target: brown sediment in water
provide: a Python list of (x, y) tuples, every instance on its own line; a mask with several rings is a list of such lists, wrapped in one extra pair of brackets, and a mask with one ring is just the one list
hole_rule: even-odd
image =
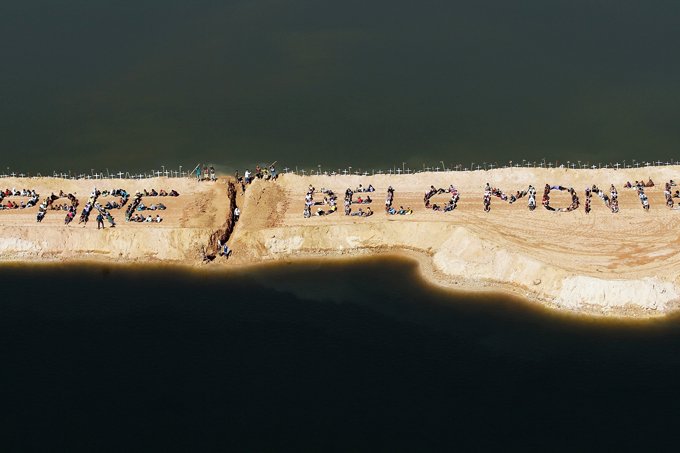
[[(208, 269), (244, 269), (265, 263), (279, 264), (311, 259), (353, 259), (370, 256), (405, 256), (418, 262), (421, 274), (429, 283), (446, 288), (483, 293), (500, 292), (573, 313), (619, 317), (655, 317), (677, 309), (680, 292), (677, 270), (680, 256), (672, 251), (679, 236), (674, 227), (679, 212), (666, 208), (662, 183), (677, 178), (678, 166), (622, 170), (512, 169), (470, 172), (424, 173), (413, 175), (335, 176), (308, 176), (282, 175), (276, 182), (256, 180), (243, 195), (238, 185), (232, 197), (228, 193), (228, 179), (213, 183), (161, 178), (148, 180), (68, 181), (46, 178), (3, 181), (9, 187), (35, 188), (43, 196), (57, 190), (76, 191), (81, 199), (96, 185), (102, 188), (122, 187), (131, 192), (145, 188), (177, 189), (181, 196), (169, 200), (162, 224), (125, 224), (122, 211), (117, 215), (119, 224), (115, 230), (97, 231), (95, 225), (64, 227), (62, 211), (50, 212), (42, 224), (35, 224), (35, 210), (0, 212), (0, 260), (32, 262), (48, 261), (65, 262), (87, 260), (133, 264), (146, 263), (180, 264)], [(309, 185), (332, 189), (339, 197), (340, 208), (345, 189), (373, 184), (373, 216), (364, 218), (340, 214), (303, 219), (304, 197)], [(543, 184), (575, 187), (581, 200), (581, 208), (573, 212), (549, 212), (540, 205)], [(537, 209), (530, 213), (524, 197), (511, 205), (493, 197), (490, 213), (483, 212), (482, 193), (487, 182), (509, 194), (532, 185), (537, 188)], [(447, 188), (451, 183), (461, 191), (461, 200), (454, 212), (436, 212), (423, 208), (423, 193), (431, 186)], [(618, 189), (620, 212), (614, 215), (597, 196), (593, 198), (591, 214), (583, 212), (584, 189), (595, 184), (607, 191), (611, 183)], [(649, 212), (643, 211), (634, 190), (622, 188), (625, 182), (651, 178), (658, 184), (646, 190), (652, 206)], [(214, 255), (217, 238), (228, 238), (234, 255), (228, 260), (216, 256), (211, 265), (201, 266), (205, 249)], [(386, 188), (391, 185), (396, 190), (394, 206), (411, 206), (414, 215), (386, 215), (383, 210)], [(567, 206), (571, 200), (566, 193), (552, 191), (551, 206)], [(241, 220), (233, 222), (233, 202), (241, 208)], [(443, 203), (448, 196), (440, 195), (433, 202)]]

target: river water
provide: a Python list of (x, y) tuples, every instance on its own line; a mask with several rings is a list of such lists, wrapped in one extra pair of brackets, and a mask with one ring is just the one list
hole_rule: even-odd
[(3, 447), (4, 451), (87, 450), (180, 450), (185, 451), (344, 450), (503, 449), (516, 445), (552, 450), (649, 448), (674, 438), (680, 406), (680, 319), (629, 321), (583, 318), (553, 312), (506, 297), (462, 295), (429, 287), (418, 277), (414, 262), (383, 258), (340, 263), (280, 265), (233, 274), (166, 268), (91, 266), (4, 266), (1, 311)]
[(278, 160), (281, 167), (374, 169), (405, 165), (411, 168), (426, 166), (533, 160), (604, 162), (677, 158), (680, 130), (676, 125), (680, 112), (680, 59), (676, 58), (680, 42), (680, 3), (668, 1), (616, 2), (526, 0), (521, 2), (486, 0), (471, 2), (427, 1), (234, 0), (229, 2), (163, 0), (112, 2), (9, 0), (0, 4), (0, 151), (2, 170), (50, 173), (55, 170), (148, 171), (162, 166), (191, 168), (199, 161), (212, 162), (225, 170)]

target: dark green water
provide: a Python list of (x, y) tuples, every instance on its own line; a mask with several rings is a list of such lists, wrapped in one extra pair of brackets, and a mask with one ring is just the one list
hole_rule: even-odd
[(4, 267), (0, 322), (3, 451), (223, 451), (470, 450), (528, 448), (544, 450), (655, 451), (676, 441), (680, 397), (680, 318), (639, 322), (588, 320), (553, 314), (511, 299), (463, 297), (423, 286), (410, 262), (383, 259), (345, 264), (307, 264), (264, 269), (241, 275), (200, 274), (177, 270), (88, 266), (78, 267)]
[(448, 2), (285, 0), (209, 1), (143, 0), (132, 2), (66, 0), (62, 1), (9, 1), (0, 3), (0, 166), (29, 171), (110, 169), (139, 170), (212, 161), (225, 169), (278, 160), (282, 166), (378, 168), (405, 163), (413, 168), (445, 162), (547, 160), (610, 161), (677, 158), (680, 130), (676, 125), (680, 112), (680, 59), (676, 58), (680, 42), (680, 3), (671, 1), (503, 1)]

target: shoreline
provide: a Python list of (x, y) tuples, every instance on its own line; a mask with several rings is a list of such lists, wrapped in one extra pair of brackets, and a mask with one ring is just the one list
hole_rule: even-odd
[(150, 271), (166, 269), (183, 270), (200, 275), (236, 275), (291, 266), (320, 265), (328, 264), (343, 265), (364, 261), (397, 259), (412, 263), (417, 269), (417, 277), (427, 286), (459, 296), (470, 296), (481, 299), (497, 296), (525, 304), (532, 309), (540, 309), (551, 315), (565, 316), (575, 320), (586, 321), (591, 320), (598, 321), (609, 320), (619, 322), (633, 322), (658, 321), (680, 313), (679, 307), (665, 312), (649, 312), (632, 306), (630, 311), (604, 311), (594, 305), (589, 309), (572, 310), (558, 305), (533, 293), (528, 293), (521, 288), (499, 283), (470, 280), (456, 280), (434, 268), (430, 258), (426, 254), (416, 251), (375, 251), (364, 250), (340, 255), (324, 256), (305, 254), (290, 256), (284, 259), (255, 262), (233, 266), (226, 263), (207, 264), (194, 262), (190, 263), (171, 261), (122, 262), (99, 257), (80, 258), (66, 263), (57, 259), (34, 261), (4, 259), (0, 261), (0, 269), (4, 267), (21, 268), (29, 267), (66, 269), (70, 267), (87, 266), (113, 267), (123, 269), (141, 269)]

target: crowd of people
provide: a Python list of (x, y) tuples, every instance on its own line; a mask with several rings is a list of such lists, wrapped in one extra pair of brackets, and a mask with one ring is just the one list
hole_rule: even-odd
[[(100, 190), (95, 187), (89, 195), (88, 200), (79, 212), (80, 202), (74, 194), (61, 191), (57, 194), (52, 193), (39, 204), (40, 196), (35, 190), (23, 189), (12, 189), (0, 190), (0, 210), (9, 209), (23, 209), (32, 207), (37, 205), (39, 209), (36, 215), (36, 222), (41, 223), (49, 211), (61, 211), (65, 213), (64, 224), (69, 226), (80, 212), (78, 223), (86, 226), (92, 215), (96, 215), (98, 229), (104, 228), (104, 222), (108, 222), (111, 227), (117, 226), (112, 211), (116, 209), (121, 209), (127, 205), (125, 220), (133, 222), (159, 223), (163, 220), (159, 214), (154, 215), (141, 213), (143, 211), (163, 211), (167, 209), (166, 205), (161, 202), (156, 202), (147, 206), (143, 201), (143, 197), (177, 197), (181, 194), (175, 190), (154, 189), (137, 192), (131, 202), (131, 194), (124, 189), (119, 188), (113, 189)], [(26, 197), (30, 199), (19, 201), (9, 200), (9, 197)], [(117, 197), (112, 200), (100, 201), (102, 197)]]
[(594, 184), (592, 187), (586, 187), (585, 192), (585, 213), (589, 214), (592, 208), (591, 202), (592, 198), (592, 194), (596, 194), (611, 211), (613, 213), (619, 213), (618, 192), (613, 183), (610, 187), (610, 194), (608, 195), (600, 188)]
[[(70, 193), (66, 194), (62, 191), (58, 196), (53, 194), (47, 199), (47, 205), (50, 210), (63, 211), (68, 211), (72, 207), (77, 207), (78, 203), (77, 199), (74, 195)], [(54, 203), (58, 200), (63, 198), (67, 198), (68, 202), (60, 203)]]
[(366, 209), (360, 208), (359, 207), (357, 211), (351, 213), (350, 215), (353, 216), (367, 217), (373, 215), (373, 212), (370, 207), (366, 207)]
[(651, 178), (648, 178), (648, 180), (646, 183), (642, 180), (638, 181), (636, 180), (633, 184), (629, 181), (627, 181), (625, 185), (624, 183), (624, 188), (632, 189), (633, 188), (637, 189), (637, 188), (641, 187), (644, 189), (645, 187), (650, 188), (650, 187), (654, 187), (655, 185)]
[(362, 196), (364, 195), (359, 195), (356, 200), (352, 199), (355, 193), (366, 193), (375, 191), (374, 187), (370, 184), (365, 189), (361, 183), (360, 185), (353, 190), (348, 187), (345, 192), (344, 207), (345, 215), (365, 217), (373, 215), (373, 212), (369, 206), (365, 210), (361, 207), (352, 213), (352, 204), (371, 204), (373, 200), (371, 199), (370, 195)]
[[(666, 200), (666, 204), (669, 208), (673, 209), (674, 205), (673, 197), (674, 197), (671, 192), (672, 192), (672, 187), (675, 186), (675, 182), (672, 180), (668, 181), (670, 182), (665, 183), (664, 194)], [(676, 194), (680, 196), (680, 192), (676, 191)]]
[(642, 205), (643, 210), (648, 211), (649, 211), (650, 206), (648, 198), (644, 191), (645, 186), (641, 184), (640, 185), (636, 187), (636, 192), (639, 198)]
[(399, 209), (394, 209), (396, 208), (391, 207), (388, 209), (387, 214), (392, 215), (409, 215), (413, 214), (413, 210), (409, 207), (404, 208), (403, 206), (400, 206)]
[(274, 164), (261, 167), (260, 165), (256, 165), (254, 172), (251, 172), (250, 169), (246, 169), (242, 177), (238, 171), (235, 172), (235, 178), (242, 188), (242, 193), (245, 193), (247, 185), (251, 184), (256, 179), (262, 179), (268, 181), (274, 181), (279, 177)]
[(385, 206), (386, 213), (389, 215), (408, 215), (413, 214), (413, 210), (408, 206), (405, 208), (401, 206), (397, 209), (393, 207), (394, 195), (395, 191), (393, 187), (389, 186), (387, 189), (387, 193), (386, 197)]
[(145, 217), (138, 213), (130, 217), (129, 222), (148, 223), (161, 223), (163, 219), (157, 214), (155, 218), (150, 215), (150, 214)]
[[(543, 206), (548, 210), (552, 211), (561, 212), (570, 212), (575, 210), (579, 207), (580, 203), (576, 192), (572, 187), (568, 188), (560, 185), (556, 186), (550, 186), (549, 184), (545, 184), (544, 193), (542, 201)], [(550, 205), (550, 193), (552, 190), (567, 191), (571, 196), (571, 202), (569, 206), (565, 208), (555, 208)]]
[(198, 165), (195, 170), (195, 173), (197, 181), (213, 181), (213, 182), (217, 180), (215, 168), (212, 166), (204, 166)]
[(373, 184), (369, 184), (369, 186), (365, 188), (361, 185), (363, 184), (359, 184), (359, 185), (355, 190), (354, 192), (358, 193), (369, 192), (374, 192), (375, 190), (375, 188), (371, 185)]
[(510, 204), (512, 204), (518, 200), (528, 195), (528, 207), (532, 212), (536, 206), (535, 196), (536, 192), (535, 188), (530, 184), (526, 190), (517, 191), (509, 196), (496, 187), (492, 188), (489, 183), (486, 183), (483, 199), (484, 208), (485, 212), (490, 212), (491, 208), (491, 196), (494, 196)]
[[(303, 213), (303, 218), (309, 218), (313, 215), (318, 216), (330, 215), (337, 211), (337, 196), (332, 190), (323, 188), (319, 191), (323, 196), (323, 200), (319, 201), (314, 200), (316, 189), (310, 183), (305, 196), (305, 205)], [(375, 192), (375, 190), (371, 184), (365, 189), (361, 184), (355, 189), (347, 188), (345, 192), (344, 201), (344, 213), (348, 216), (357, 216), (364, 217), (371, 216), (373, 212), (370, 207), (363, 208), (361, 207), (354, 212), (351, 205), (355, 204), (366, 205), (374, 202), (369, 195), (360, 195), (355, 199), (353, 198), (355, 193)], [(316, 206), (325, 206), (328, 208), (317, 207), (316, 212), (312, 213), (313, 207)]]
[[(23, 189), (19, 190), (14, 188), (12, 189), (7, 189), (4, 191), (0, 191), (0, 210), (9, 209), (23, 209), (35, 206), (39, 200), (39, 194), (35, 190)], [(27, 197), (30, 199), (26, 202), (22, 201), (16, 202), (8, 199), (6, 205), (2, 202), (9, 197)]]
[(149, 190), (145, 189), (141, 192), (137, 191), (133, 200), (126, 210), (125, 219), (127, 222), (150, 223), (159, 223), (163, 220), (158, 213), (155, 218), (148, 214), (145, 216), (140, 212), (147, 211), (162, 211), (168, 208), (162, 203), (154, 203), (147, 206), (143, 203), (142, 199), (144, 196), (149, 197), (178, 197), (179, 193), (174, 189), (169, 191), (162, 189), (159, 192), (154, 189)]
[(329, 215), (337, 211), (337, 197), (332, 190), (322, 188), (321, 192), (324, 196), (323, 201), (314, 201), (314, 194), (316, 193), (316, 189), (310, 184), (305, 197), (305, 206), (303, 214), (304, 218), (308, 218), (312, 216), (312, 207), (316, 205), (321, 205), (328, 206), (327, 210), (319, 207), (314, 215), (319, 216)]
[(448, 192), (451, 197), (443, 206), (441, 206), (435, 203), (431, 205), (431, 199), (436, 195), (445, 193), (448, 191), (443, 188), (436, 189), (435, 186), (431, 185), (430, 189), (425, 192), (424, 199), (425, 208), (430, 208), (434, 211), (440, 211), (447, 212), (452, 211), (456, 208), (458, 203), (460, 199), (460, 195), (457, 189), (452, 185), (449, 186)]

